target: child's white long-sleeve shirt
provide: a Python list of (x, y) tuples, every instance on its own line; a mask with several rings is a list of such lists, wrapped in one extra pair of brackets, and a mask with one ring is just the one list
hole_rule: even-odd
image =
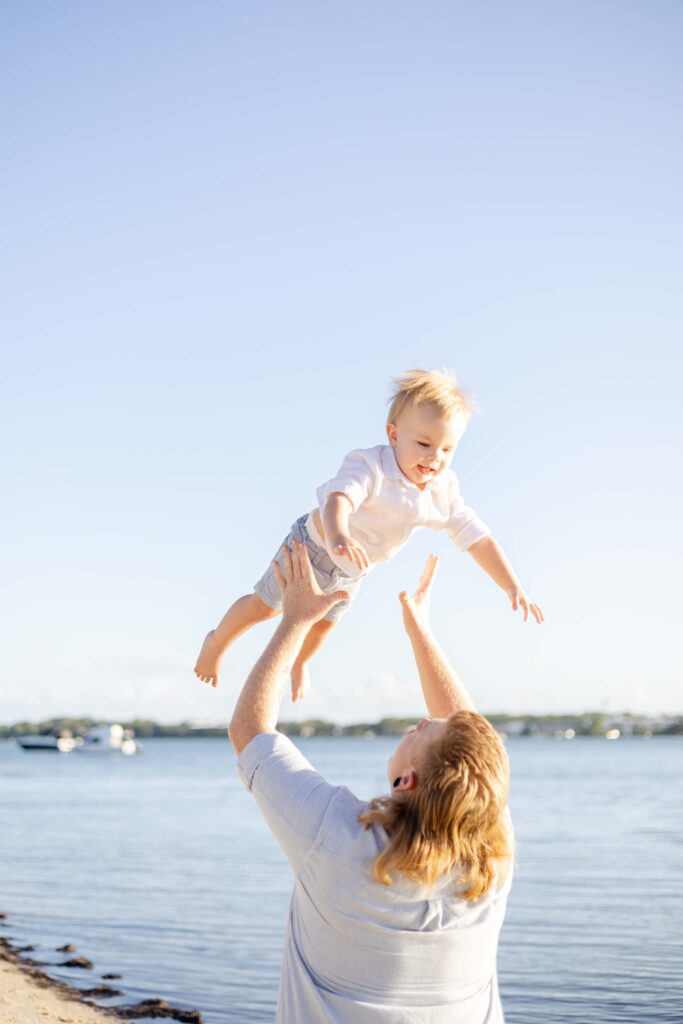
[[(369, 449), (354, 450), (346, 456), (336, 476), (319, 487), (316, 493), (321, 514), (327, 499), (331, 493), (344, 493), (354, 507), (349, 517), (349, 533), (366, 549), (371, 569), (375, 563), (389, 560), (405, 545), (412, 534), (421, 527), (446, 531), (456, 546), (463, 552), (481, 538), (490, 535), (489, 529), (461, 497), (457, 477), (449, 468), (420, 488), (405, 477), (398, 465), (393, 448), (388, 445), (379, 445)], [(346, 558), (338, 559), (327, 549), (334, 562), (352, 579), (364, 575)], [(325, 547), (311, 513), (305, 527), (315, 542)]]

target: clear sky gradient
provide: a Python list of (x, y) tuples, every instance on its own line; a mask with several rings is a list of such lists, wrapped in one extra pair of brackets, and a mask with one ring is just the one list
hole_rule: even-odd
[(2, 10), (2, 372), (0, 376), (2, 532), (0, 722), (63, 714), (227, 721), (240, 686), (274, 625), (265, 623), (237, 642), (225, 659), (223, 685), (214, 692), (196, 681), (191, 670), (200, 640), (235, 597), (250, 590), (295, 517), (312, 507), (315, 487), (334, 473), (346, 450), (382, 443), (390, 376), (410, 367), (452, 368), (482, 407), (455, 456), (463, 494), (492, 528), (548, 622), (540, 628), (513, 615), (504, 595), (442, 535), (422, 532), (390, 564), (377, 569), (313, 666), (313, 694), (283, 716), (355, 721), (421, 711), (396, 593), (415, 582), (429, 550), (443, 556), (433, 602), (435, 629), (483, 710), (535, 711), (596, 708), (681, 712), (681, 621), (683, 222), (683, 8), (676, 2), (515, 3), (295, 2), (10, 2)]

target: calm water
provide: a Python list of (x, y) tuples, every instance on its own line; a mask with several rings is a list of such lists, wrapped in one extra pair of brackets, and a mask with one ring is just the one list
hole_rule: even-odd
[[(127, 758), (27, 753), (0, 742), (0, 908), (10, 915), (4, 933), (15, 941), (38, 944), (34, 957), (55, 962), (54, 947), (71, 941), (95, 963), (95, 976), (108, 971), (122, 972), (125, 1001), (161, 996), (181, 1006), (201, 1009), (207, 1024), (254, 1024), (272, 1020), (290, 886), (289, 870), (238, 779), (230, 746), (223, 739), (146, 740), (144, 756)], [(499, 954), (500, 983), (508, 1024), (683, 1022), (683, 738), (560, 741), (519, 738), (508, 741), (513, 773), (512, 806), (518, 841), (518, 865)], [(394, 744), (391, 740), (311, 739), (300, 742), (307, 756), (332, 782), (344, 783), (364, 798), (385, 791), (384, 764)], [(82, 988), (95, 983), (96, 977), (78, 974)]]

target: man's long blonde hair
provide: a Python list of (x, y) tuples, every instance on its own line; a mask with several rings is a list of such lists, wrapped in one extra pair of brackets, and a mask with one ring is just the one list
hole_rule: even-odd
[(508, 867), (513, 851), (512, 837), (505, 821), (509, 780), (508, 758), (501, 739), (489, 722), (479, 713), (459, 710), (448, 718), (444, 734), (430, 745), (418, 767), (418, 782), (415, 789), (373, 799), (358, 820), (367, 828), (379, 823), (389, 835), (389, 841), (373, 863), (373, 875), (377, 881), (390, 886), (393, 872), (401, 872), (412, 880), (430, 886), (446, 873), (454, 871), (460, 896), (472, 901), (484, 895)]

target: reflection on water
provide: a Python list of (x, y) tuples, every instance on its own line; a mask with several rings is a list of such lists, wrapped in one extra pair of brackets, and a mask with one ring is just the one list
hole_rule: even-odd
[[(283, 932), (290, 891), (289, 870), (236, 775), (232, 750), (223, 739), (146, 739), (143, 757), (78, 760), (51, 753), (23, 753), (10, 744), (0, 743), (0, 908), (10, 915), (6, 933), (17, 941), (38, 943), (34, 958), (58, 960), (53, 948), (71, 941), (95, 963), (95, 973), (121, 972), (125, 997), (108, 1005), (156, 996), (202, 1011), (207, 1024), (255, 1024), (273, 1019)], [(553, 1024), (557, 1022), (659, 1024), (683, 1021), (683, 738), (608, 742), (589, 738), (563, 742), (521, 738), (508, 741), (513, 774), (512, 807), (518, 842), (518, 865), (498, 960), (507, 1024)], [(385, 791), (384, 767), (392, 740), (312, 739), (300, 741), (308, 757), (331, 781), (344, 783), (364, 798)], [(76, 979), (83, 988), (95, 983), (91, 975)]]

